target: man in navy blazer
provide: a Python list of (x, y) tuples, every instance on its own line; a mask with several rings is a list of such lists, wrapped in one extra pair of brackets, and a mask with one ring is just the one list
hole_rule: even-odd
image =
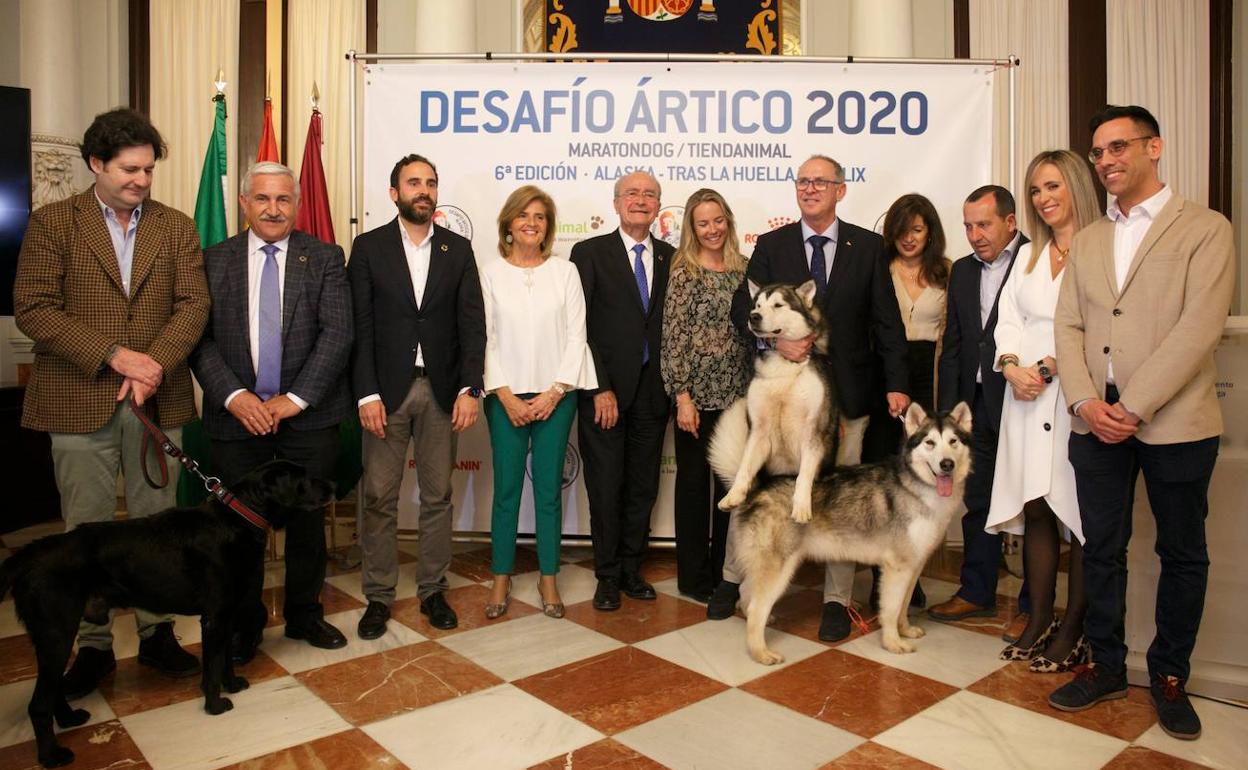
[[(303, 464), (313, 476), (332, 480), (337, 460), (339, 424), (350, 411), (346, 374), (353, 336), (353, 322), (343, 249), (294, 230), (300, 191), (292, 170), (280, 163), (255, 163), (243, 177), (239, 199), (250, 229), (204, 251), (204, 259), (212, 305), (208, 326), (190, 361), (203, 390), (203, 425), (211, 441), (213, 467), (228, 486), (266, 460), (280, 457)], [(326, 550), (322, 515), (288, 521), (286, 533), (285, 635), (328, 650), (346, 645), (345, 637), (324, 619), (319, 597), (325, 576)], [(235, 655), (244, 661), (252, 655), (260, 637), (254, 634), (235, 640)]]
[(585, 461), (585, 480), (598, 585), (592, 607), (604, 612), (619, 609), (621, 590), (632, 599), (655, 600), (654, 588), (640, 577), (639, 570), (647, 545), (651, 514), (658, 492), (661, 452), (671, 406), (659, 372), (664, 299), (673, 247), (649, 233), (660, 207), (661, 188), (652, 175), (638, 171), (616, 180), (612, 199), (621, 224), (614, 232), (576, 243), (570, 256), (581, 277), (585, 297), (588, 340), (600, 388), (580, 394), (577, 443)]
[[(828, 325), (832, 374), (842, 418), (842, 436), (836, 463), (852, 465), (861, 461), (862, 442), (871, 406), (884, 390), (892, 416), (902, 414), (910, 403), (905, 331), (882, 252), (883, 242), (877, 234), (837, 218), (836, 208), (847, 192), (842, 164), (827, 156), (814, 155), (797, 169), (796, 197), (802, 218), (758, 237), (745, 277), (759, 286), (777, 283), (800, 284), (813, 278), (817, 284), (816, 300)], [(849, 635), (850, 623), (847, 608), (850, 604), (855, 568), (854, 563), (833, 563), (826, 568), (823, 611), (819, 639), (834, 642)], [(738, 599), (738, 577), (732, 567), (708, 606), (708, 617), (718, 619), (730, 616)], [(734, 324), (753, 343), (747, 322), (753, 300), (744, 281), (733, 298), (732, 317)], [(809, 353), (811, 341), (779, 342), (776, 350), (791, 360), (803, 360)], [(883, 383), (876, 381), (877, 358), (883, 365)]]
[(353, 245), (348, 274), (354, 301), (356, 337), (352, 368), (352, 385), (363, 429), (364, 507), (360, 517), (360, 542), (363, 553), (362, 589), (369, 603), (356, 631), (363, 640), (383, 636), (398, 582), (397, 507), (407, 448), (413, 442), (420, 497), (417, 596), (431, 625), (442, 630), (457, 627), (457, 616), (443, 596), (448, 586), (445, 574), (451, 559), (451, 475), (455, 461), (456, 434), (476, 422), (483, 380), (486, 328), (482, 294), (471, 242), (431, 221), (438, 195), (438, 171), (428, 159), (414, 153), (398, 160), (390, 175), (390, 197), (400, 212), (395, 220), (358, 236)]
[[(1003, 375), (994, 369), (996, 354), (995, 331), (1000, 293), (1014, 265), (1015, 256), (1028, 239), (1017, 229), (1014, 196), (1003, 187), (988, 184), (973, 191), (964, 204), (964, 227), (973, 252), (953, 264), (947, 291), (947, 317), (938, 369), (938, 408), (949, 411), (960, 401), (971, 405), (973, 417), (972, 469), (963, 494), (968, 511), (962, 518), (964, 553), (959, 589), (951, 599), (928, 610), (933, 619), (949, 621), (996, 614), (996, 588), (1000, 562), (1002, 535), (984, 532), (990, 504), (1000, 421), (1006, 383)], [(1020, 594), (1020, 614), (1006, 631), (1007, 637), (1022, 633), (1030, 603), (1025, 585)]]

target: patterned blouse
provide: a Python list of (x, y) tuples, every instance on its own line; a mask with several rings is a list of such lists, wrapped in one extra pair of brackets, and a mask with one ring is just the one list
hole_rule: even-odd
[(743, 272), (702, 270), (696, 273), (681, 267), (670, 275), (666, 293), (660, 367), (666, 390), (672, 397), (687, 391), (699, 410), (717, 410), (726, 408), (737, 399), (745, 395), (751, 373), (752, 357), (748, 345), (730, 321), (730, 310), (733, 294), (743, 279)]

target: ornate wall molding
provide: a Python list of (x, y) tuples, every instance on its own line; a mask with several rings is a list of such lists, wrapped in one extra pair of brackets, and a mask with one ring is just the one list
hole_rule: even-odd
[(46, 204), (64, 199), (76, 193), (74, 182), (76, 165), (80, 159), (78, 142), (54, 135), (32, 133), (32, 208), (37, 209)]

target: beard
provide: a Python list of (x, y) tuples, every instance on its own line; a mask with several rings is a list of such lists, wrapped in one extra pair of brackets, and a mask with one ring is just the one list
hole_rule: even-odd
[[(422, 195), (406, 200), (400, 199), (396, 204), (400, 217), (416, 225), (425, 225), (430, 222), (436, 203), (433, 199), (427, 196)], [(429, 206), (427, 212), (417, 209), (417, 203), (425, 203)]]

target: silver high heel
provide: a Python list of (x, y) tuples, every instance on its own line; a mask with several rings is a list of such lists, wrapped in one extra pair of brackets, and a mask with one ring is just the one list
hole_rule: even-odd
[(503, 616), (507, 612), (511, 600), (512, 582), (509, 576), (507, 592), (504, 601), (500, 604), (486, 603), (484, 614), (488, 620), (493, 620)]

